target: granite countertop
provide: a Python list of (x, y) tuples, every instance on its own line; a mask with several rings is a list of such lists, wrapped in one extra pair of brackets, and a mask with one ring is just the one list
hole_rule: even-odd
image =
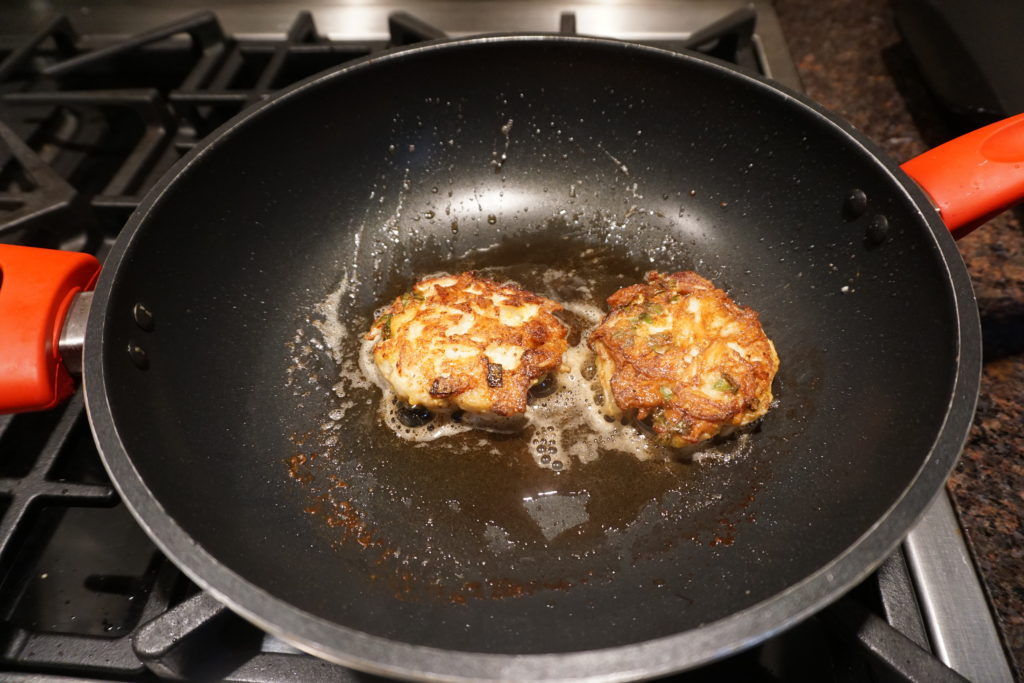
[[(1024, 670), (1024, 226), (1024, 209), (994, 219), (958, 243), (972, 279), (982, 320), (984, 363), (978, 408), (966, 447), (948, 487), (1019, 678)], [(808, 95), (845, 118), (881, 145), (899, 163), (955, 135), (928, 94), (913, 59), (897, 32), (888, 0), (774, 0), (785, 36)]]

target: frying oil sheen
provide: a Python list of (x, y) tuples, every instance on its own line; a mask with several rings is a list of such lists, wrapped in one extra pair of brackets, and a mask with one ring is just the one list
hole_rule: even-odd
[[(355, 306), (358, 278), (348, 277), (316, 307), (323, 350), (330, 353), (337, 373), (330, 410), (322, 418), (312, 468), (312, 494), (337, 498), (346, 515), (357, 510), (361, 527), (384, 547), (400, 538), (401, 552), (390, 559), (399, 573), (414, 565), (423, 584), (493, 578), (494, 570), (526, 581), (552, 578), (533, 574), (530, 558), (541, 549), (557, 554), (560, 578), (571, 582), (594, 573), (593, 557), (606, 551), (609, 558), (635, 554), (637, 544), (659, 551), (708, 535), (711, 541), (730, 504), (749, 498), (759, 464), (741, 456), (749, 450), (745, 434), (726, 440), (685, 459), (652, 443), (640, 429), (604, 418), (587, 335), (604, 316), (606, 296), (641, 279), (642, 269), (612, 248), (555, 249), (522, 242), (476, 251), (455, 262), (437, 265), (449, 272), (472, 270), (500, 282), (511, 282), (562, 304), (566, 310), (558, 314), (569, 329), (568, 348), (554, 393), (530, 400), (524, 428), (513, 433), (485, 431), (441, 415), (418, 427), (405, 427), (398, 419), (394, 397), (375, 381), (371, 344), (364, 340), (375, 312)], [(373, 301), (380, 307), (432, 272), (407, 274)]]

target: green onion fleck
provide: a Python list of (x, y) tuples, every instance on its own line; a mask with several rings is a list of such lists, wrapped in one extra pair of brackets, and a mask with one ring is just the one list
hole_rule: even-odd
[(390, 339), (392, 335), (391, 324), (393, 314), (389, 313), (381, 316), (380, 321), (381, 321), (382, 337), (385, 340)]
[(712, 384), (712, 389), (719, 392), (735, 394), (738, 391), (739, 387), (728, 378), (726, 376), (722, 376)]
[(656, 316), (660, 315), (664, 310), (663, 306), (656, 303), (646, 305), (638, 320), (640, 321), (649, 324), (653, 323)]
[(659, 387), (659, 391), (662, 397), (666, 401), (671, 401), (673, 398), (673, 393), (670, 387), (664, 385)]
[(424, 296), (414, 291), (404, 293), (400, 298), (402, 303), (402, 304), (407, 306), (413, 301), (424, 301)]

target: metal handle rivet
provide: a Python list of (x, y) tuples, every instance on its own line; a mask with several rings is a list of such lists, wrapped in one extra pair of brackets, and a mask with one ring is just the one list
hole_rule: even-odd
[(868, 199), (866, 193), (862, 190), (858, 188), (854, 188), (847, 193), (843, 203), (843, 215), (848, 220), (853, 220), (863, 215), (867, 211)]
[(128, 354), (134, 364), (140, 369), (144, 370), (148, 368), (149, 364), (148, 356), (143, 348), (133, 341), (129, 341), (128, 346)]
[(875, 215), (870, 220), (865, 233), (865, 239), (869, 245), (878, 245), (885, 241), (889, 233), (889, 223), (887, 219), (884, 215)]
[(144, 304), (140, 302), (133, 306), (132, 312), (134, 320), (139, 327), (145, 331), (152, 331), (154, 327), (154, 318), (150, 309)]

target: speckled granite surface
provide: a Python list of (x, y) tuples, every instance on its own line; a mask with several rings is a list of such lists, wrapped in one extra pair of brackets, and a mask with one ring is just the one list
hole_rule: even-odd
[[(1024, 663), (1024, 232), (1021, 209), (995, 219), (958, 243), (970, 272), (980, 308), (984, 340), (984, 370), (977, 413), (966, 449), (948, 486), (1020, 679)], [(808, 95), (842, 115), (877, 142), (899, 163), (954, 135), (925, 90), (921, 78), (896, 29), (887, 0), (776, 0), (775, 7)]]

